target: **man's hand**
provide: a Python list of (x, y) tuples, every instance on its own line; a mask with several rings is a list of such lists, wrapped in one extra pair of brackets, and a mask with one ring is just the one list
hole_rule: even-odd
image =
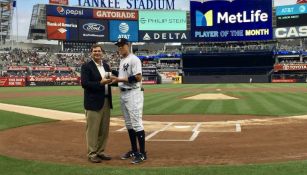
[(110, 84), (114, 84), (119, 82), (119, 81), (118, 77), (114, 76), (109, 77), (111, 78), (111, 80)]
[(113, 81), (110, 79), (102, 79), (100, 82), (100, 84), (104, 85), (107, 84), (111, 83)]

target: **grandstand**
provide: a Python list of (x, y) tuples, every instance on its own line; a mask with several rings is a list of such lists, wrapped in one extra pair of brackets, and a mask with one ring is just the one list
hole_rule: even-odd
[[(196, 42), (189, 39), (180, 41), (172, 42), (168, 40), (174, 36), (169, 33), (162, 34), (161, 31), (152, 36), (149, 31), (144, 37), (160, 37), (160, 40), (151, 42), (145, 41), (132, 43), (132, 51), (141, 59), (143, 64), (144, 84), (171, 83), (241, 83), (252, 82), (256, 83), (277, 82), (306, 82), (307, 78), (307, 41), (305, 37), (297, 36), (275, 38), (268, 40), (235, 41), (215, 42), (210, 41), (202, 42)], [(60, 39), (55, 42), (48, 42), (46, 19), (47, 13), (46, 4), (37, 4), (33, 8), (28, 37), (29, 42), (23, 42), (18, 44), (18, 48), (10, 48), (10, 45), (2, 45), (0, 52), (0, 68), (2, 77), (26, 77), (28, 76), (49, 77), (53, 76), (58, 77), (70, 77), (74, 78), (80, 76), (80, 66), (89, 59), (89, 51), (92, 44), (98, 42), (104, 46), (105, 54), (105, 60), (107, 60), (113, 69), (117, 69), (120, 57), (112, 41), (64, 39)], [(3, 29), (1, 37), (2, 42), (9, 37), (9, 29), (11, 17), (8, 13), (12, 13), (12, 9), (8, 10), (6, 6), (1, 5), (1, 15), (7, 16), (1, 19), (1, 29)], [(278, 15), (279, 12), (277, 8), (273, 8), (272, 25), (274, 29), (280, 28), (278, 21), (280, 19)], [(191, 32), (191, 21), (190, 11), (186, 12), (186, 19), (187, 33)], [(62, 83), (56, 83), (36, 83), (37, 85), (56, 85), (79, 84), (70, 82)], [(43, 70), (42, 66), (48, 67), (46, 72), (36, 71), (31, 71), (33, 66)], [(165, 37), (170, 35), (166, 43), (161, 40), (161, 36)], [(57, 67), (68, 69), (68, 73), (64, 71), (57, 71)], [(1, 0), (2, 4), (12, 3), (12, 1), (6, 0)], [(288, 31), (291, 26), (283, 27), (281, 31)], [(76, 9), (81, 8), (76, 6), (68, 8)], [(25, 83), (25, 85), (34, 85), (34, 83)], [(93, 9), (86, 7), (84, 11)], [(25, 71), (23, 66), (26, 66)]]

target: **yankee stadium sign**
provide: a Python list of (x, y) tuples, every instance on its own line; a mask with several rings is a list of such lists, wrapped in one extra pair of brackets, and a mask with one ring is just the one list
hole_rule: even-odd
[(79, 6), (96, 7), (108, 8), (125, 9), (145, 9), (172, 10), (176, 9), (176, 4), (180, 2), (178, 1), (183, 1), (181, 0), (78, 0), (78, 4)]

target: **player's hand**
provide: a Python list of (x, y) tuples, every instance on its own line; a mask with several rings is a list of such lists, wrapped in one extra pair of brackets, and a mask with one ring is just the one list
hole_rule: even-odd
[(111, 83), (109, 84), (113, 84), (118, 83), (118, 77), (114, 76), (109, 77), (111, 78)]
[(113, 81), (110, 79), (103, 79), (99, 82), (103, 85), (108, 84)]

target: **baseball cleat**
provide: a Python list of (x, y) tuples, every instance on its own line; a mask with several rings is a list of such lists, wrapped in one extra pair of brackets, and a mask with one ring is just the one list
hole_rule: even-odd
[(128, 151), (128, 152), (120, 156), (122, 157), (119, 157), (123, 160), (125, 160), (133, 157), (135, 153), (132, 151)]

